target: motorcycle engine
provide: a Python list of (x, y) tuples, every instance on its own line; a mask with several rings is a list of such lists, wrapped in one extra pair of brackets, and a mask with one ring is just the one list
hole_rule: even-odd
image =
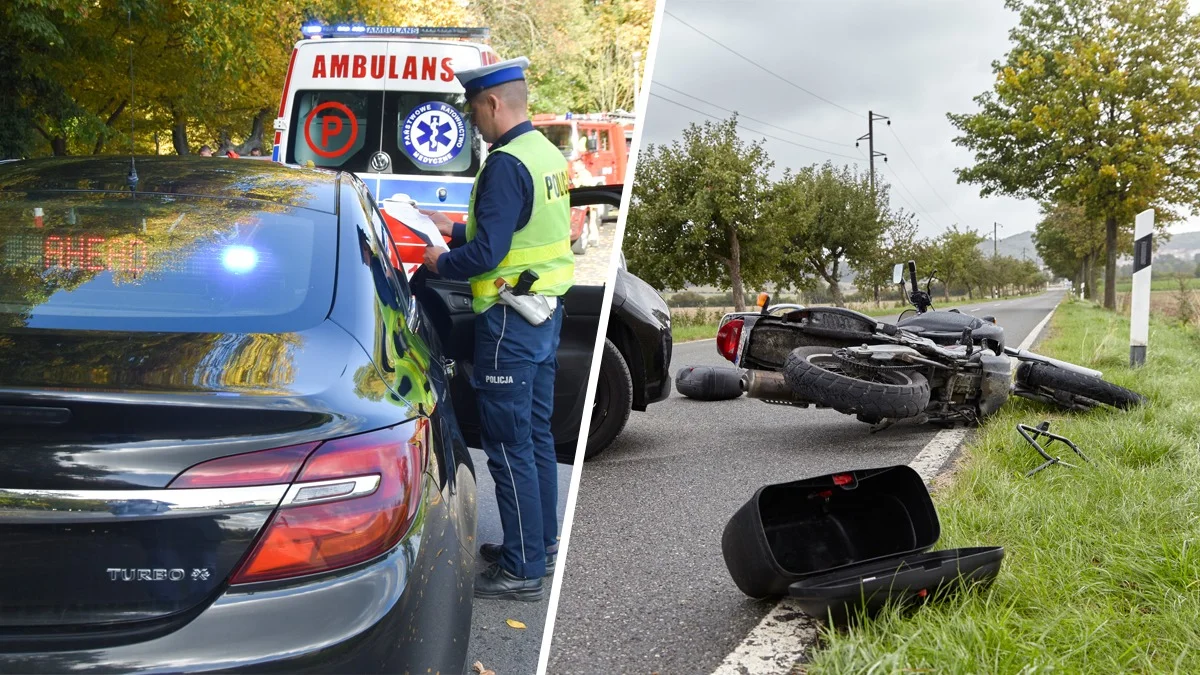
[(1005, 355), (998, 355), (988, 352), (981, 352), (978, 358), (982, 369), (982, 373), (978, 406), (981, 418), (995, 413), (1007, 401), (1012, 389), (1011, 359)]

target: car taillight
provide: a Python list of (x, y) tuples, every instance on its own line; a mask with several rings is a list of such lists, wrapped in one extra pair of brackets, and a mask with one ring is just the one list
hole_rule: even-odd
[(717, 334), (717, 349), (721, 356), (732, 362), (736, 362), (738, 348), (740, 343), (742, 330), (744, 323), (744, 319), (732, 319), (720, 327)]
[(232, 584), (281, 579), (335, 569), (366, 561), (391, 549), (410, 528), (420, 506), (428, 421), (422, 420), (356, 436), (325, 442), (310, 457), (253, 551), (234, 575)]
[(290, 484), (277, 512), (270, 518), (258, 543), (233, 576), (232, 584), (282, 579), (340, 568), (368, 560), (393, 548), (414, 522), (421, 500), (423, 475), (427, 449), (428, 420), (424, 418), (389, 428), (345, 438), (224, 457), (191, 467), (170, 483), (169, 488), (207, 488)]
[(223, 457), (198, 464), (188, 469), (171, 481), (168, 488), (197, 488), (257, 486), (290, 483), (295, 477), (305, 460), (320, 443), (315, 442)]

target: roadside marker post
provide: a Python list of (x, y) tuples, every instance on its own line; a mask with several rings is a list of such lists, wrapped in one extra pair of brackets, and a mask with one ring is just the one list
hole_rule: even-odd
[(1131, 300), (1130, 361), (1132, 367), (1138, 367), (1145, 364), (1148, 339), (1151, 281), (1151, 265), (1153, 244), (1154, 210), (1148, 209), (1136, 215), (1135, 221), (1133, 274)]

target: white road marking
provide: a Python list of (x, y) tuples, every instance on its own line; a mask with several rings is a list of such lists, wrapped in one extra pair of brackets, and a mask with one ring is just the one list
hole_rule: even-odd
[(1031, 332), (1027, 335), (1025, 339), (1017, 349), (1026, 350), (1031, 348), (1034, 342), (1038, 339), (1055, 312), (1057, 304)]
[[(780, 675), (790, 672), (793, 667), (816, 641), (818, 634), (818, 625), (816, 620), (803, 613), (790, 599), (782, 599), (724, 660), (714, 671), (714, 675)], [(948, 457), (955, 452), (968, 433), (966, 427), (940, 430), (909, 464), (927, 481), (936, 476)], [(1055, 312), (1052, 308), (1044, 319), (1033, 329), (1021, 344), (1020, 349), (1028, 349), (1038, 338)]]
[(818, 624), (789, 599), (784, 599), (776, 605), (714, 671), (714, 675), (773, 675), (789, 672), (798, 659), (816, 639), (818, 634)]
[(938, 472), (946, 460), (958, 447), (966, 436), (968, 429), (963, 426), (939, 431), (927, 444), (909, 464), (926, 481), (931, 480)]

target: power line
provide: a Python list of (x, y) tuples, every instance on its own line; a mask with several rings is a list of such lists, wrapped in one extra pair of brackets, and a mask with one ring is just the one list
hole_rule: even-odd
[(752, 117), (731, 109), (725, 108), (712, 102), (690, 94), (669, 86), (659, 80), (655, 80), (652, 86), (661, 87), (694, 100), (699, 101), (713, 107), (732, 114), (736, 114), (749, 120), (793, 134), (813, 140), (830, 144), (836, 146), (849, 148), (853, 146), (802, 133)]
[(939, 199), (955, 217), (961, 224), (963, 220), (953, 209), (945, 199), (940, 195), (913, 158), (900, 138), (893, 129), (889, 125), (888, 129), (900, 146), (902, 150), (912, 163), (925, 182)]
[[(804, 145), (796, 142), (747, 127), (742, 127), (747, 131), (802, 148), (810, 150), (824, 155), (854, 160), (858, 158)], [(725, 121), (720, 118), (695, 108), (663, 96), (651, 91), (649, 95), (675, 105), (692, 111), (717, 121)]]
[(941, 228), (941, 226), (932, 216), (928, 215), (928, 211), (919, 201), (915, 196), (915, 194), (908, 188), (899, 175), (890, 164), (885, 163), (902, 188), (907, 192), (909, 196), (918, 207), (925, 212), (924, 216), (937, 227)]
[(665, 14), (733, 54), (778, 79), (807, 94), (857, 117), (863, 117), (861, 114), (826, 98), (810, 90), (805, 88), (769, 69), (712, 37), (703, 31), (693, 26), (669, 11), (663, 10)]

